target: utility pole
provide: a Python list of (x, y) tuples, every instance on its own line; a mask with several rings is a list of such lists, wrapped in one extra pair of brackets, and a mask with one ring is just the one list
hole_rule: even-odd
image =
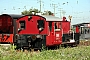
[(61, 12), (62, 14), (62, 8), (59, 8), (60, 14), (60, 18), (62, 18)]
[(40, 13), (41, 11), (41, 0), (40, 1)]
[(42, 1), (41, 0), (37, 1), (40, 3), (40, 13), (41, 13)]
[(54, 15), (55, 17), (55, 12), (56, 8), (55, 10), (57, 4), (52, 4), (54, 11)]

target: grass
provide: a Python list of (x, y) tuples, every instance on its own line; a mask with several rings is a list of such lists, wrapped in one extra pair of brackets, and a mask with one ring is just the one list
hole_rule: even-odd
[(62, 48), (55, 50), (46, 50), (45, 52), (45, 50), (41, 52), (28, 52), (27, 51), (25, 52), (20, 51), (22, 52), (18, 52), (12, 49), (12, 47), (7, 48), (9, 49), (5, 49), (2, 47), (0, 47), (0, 60), (90, 60), (90, 46), (78, 46), (80, 47), (68, 48)]

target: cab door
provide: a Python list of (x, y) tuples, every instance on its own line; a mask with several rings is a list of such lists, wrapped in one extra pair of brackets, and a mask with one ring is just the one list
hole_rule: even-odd
[(57, 45), (61, 44), (62, 40), (62, 30), (60, 24), (61, 26), (60, 22), (59, 25), (57, 21), (57, 23), (55, 22), (49, 22), (49, 31), (48, 29), (49, 33), (48, 36), (46, 38), (46, 45), (52, 46), (53, 45)]
[(54, 25), (55, 27), (54, 32), (55, 30), (55, 35), (54, 44), (56, 44), (57, 45), (62, 43), (62, 34), (61, 23), (59, 22), (55, 22)]
[(52, 46), (53, 44), (54, 39), (55, 41), (55, 37), (54, 26), (54, 22), (50, 21), (48, 23), (48, 29), (49, 27), (48, 32), (49, 32), (47, 36), (46, 37), (46, 45), (48, 46)]

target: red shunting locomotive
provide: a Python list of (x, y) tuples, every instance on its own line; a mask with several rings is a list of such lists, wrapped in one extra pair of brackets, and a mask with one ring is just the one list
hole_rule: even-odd
[(37, 15), (28, 15), (24, 16), (20, 18), (17, 20), (16, 21), (17, 25), (15, 26), (17, 26), (16, 31), (17, 31), (16, 38), (16, 43), (17, 49), (21, 48), (25, 49), (28, 48), (26, 49), (32, 48), (36, 48), (41, 49), (43, 43), (43, 45), (46, 45), (46, 35), (48, 35), (48, 26), (45, 18), (41, 16)]
[(75, 31), (71, 29), (70, 21), (67, 21), (65, 16), (64, 18), (63, 16), (63, 19), (61, 23), (62, 28), (63, 30), (62, 43), (63, 45), (64, 43), (65, 47), (68, 45), (72, 46), (76, 46), (80, 43), (79, 42), (80, 35), (78, 26), (76, 26)]
[(60, 21), (60, 18), (53, 16), (48, 16), (40, 15), (42, 16), (38, 15), (28, 15), (24, 16), (16, 20), (16, 30), (15, 28), (16, 33), (15, 37), (17, 49), (21, 49), (20, 48), (24, 49), (28, 49), (33, 48), (42, 49), (43, 46), (48, 47), (55, 46), (59, 46), (61, 44), (66, 44), (64, 45), (70, 44), (74, 44), (72, 43), (77, 44), (79, 44), (76, 42), (79, 42), (79, 32), (70, 32), (70, 22), (66, 20), (65, 16), (62, 21), (61, 19)]

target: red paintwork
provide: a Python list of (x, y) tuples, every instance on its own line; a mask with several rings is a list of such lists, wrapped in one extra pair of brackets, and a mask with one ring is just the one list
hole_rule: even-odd
[[(6, 42), (13, 43), (13, 27), (12, 18), (8, 15), (1, 15), (0, 18), (0, 42)], [(7, 38), (9, 39), (5, 39), (8, 37), (7, 36), (6, 34), (10, 34), (11, 35)], [(3, 34), (3, 35), (2, 36), (2, 34)]]
[(70, 30), (70, 22), (66, 21), (62, 21), (61, 24), (62, 26), (63, 34), (68, 34)]
[[(32, 18), (29, 22), (28, 20), (28, 16), (23, 16), (25, 17), (20, 18), (16, 21), (17, 23), (17, 29), (20, 28), (19, 25), (19, 21), (21, 21), (25, 20), (26, 26), (24, 27), (27, 27), (19, 32), (17, 31), (18, 34), (47, 34), (48, 32), (47, 26), (48, 28), (47, 23), (45, 20), (46, 19), (42, 17), (37, 15), (32, 15)], [(45, 24), (44, 22), (45, 26), (43, 31), (39, 33), (39, 31), (37, 27), (37, 20), (41, 20), (39, 19), (44, 20)]]
[(61, 28), (60, 29), (59, 31), (55, 31), (54, 24), (55, 21), (54, 20), (52, 24), (53, 28), (52, 26), (52, 31), (49, 31), (49, 34), (46, 38), (46, 45), (49, 46), (56, 45), (60, 45), (62, 42), (62, 35), (64, 34), (68, 34), (70, 30), (70, 22), (66, 20), (66, 17), (63, 17), (63, 20), (61, 21), (56, 22), (57, 28)]
[[(52, 26), (52, 30), (50, 31), (49, 32), (48, 36), (46, 36), (46, 46), (59, 45), (62, 43), (62, 29), (59, 31), (55, 31), (54, 22), (56, 21), (53, 21)], [(58, 23), (57, 24), (58, 26)]]
[(79, 28), (80, 27), (76, 26), (76, 33), (79, 33)]
[(0, 42), (4, 43), (2, 42), (6, 43), (5, 42), (9, 43), (13, 43), (13, 34), (10, 34), (9, 38), (7, 35), (7, 34), (2, 35), (1, 33), (0, 36)]
[(46, 45), (48, 46), (49, 45), (53, 45), (53, 44), (55, 37), (54, 26), (54, 22), (52, 22), (52, 30), (50, 32), (48, 29), (49, 33), (47, 37), (46, 35)]

